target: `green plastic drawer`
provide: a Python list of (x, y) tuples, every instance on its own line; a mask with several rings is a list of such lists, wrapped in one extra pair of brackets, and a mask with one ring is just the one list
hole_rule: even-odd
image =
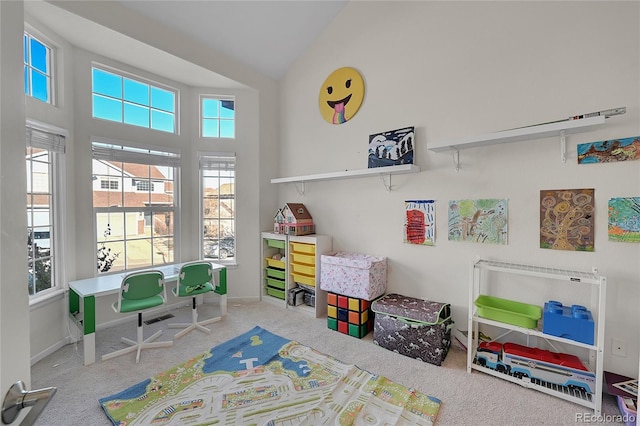
[(270, 277), (279, 279), (284, 280), (286, 276), (285, 271), (284, 269), (270, 267), (266, 267), (268, 268), (265, 268), (267, 277)]
[(268, 287), (273, 287), (279, 289), (283, 289), (284, 291), (285, 286), (285, 282), (286, 281), (273, 278), (271, 278), (267, 277), (266, 279)]
[(485, 295), (479, 295), (475, 302), (477, 309), (477, 314), (481, 317), (509, 324), (531, 329), (537, 328), (537, 322), (542, 316), (542, 308), (538, 306)]
[(268, 246), (271, 247), (281, 249), (285, 249), (286, 245), (285, 241), (284, 240), (280, 240), (268, 239), (266, 241)]
[(280, 299), (285, 299), (285, 291), (269, 287), (267, 287), (266, 290), (268, 295)]

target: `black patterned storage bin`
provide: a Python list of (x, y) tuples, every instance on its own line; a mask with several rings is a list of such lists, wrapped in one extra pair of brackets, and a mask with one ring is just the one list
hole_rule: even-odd
[(372, 309), (375, 313), (374, 332), (374, 343), (392, 351), (439, 366), (444, 361), (450, 346), (451, 329), (453, 325), (451, 314), (450, 304), (436, 302), (395, 294), (388, 294), (373, 302)]

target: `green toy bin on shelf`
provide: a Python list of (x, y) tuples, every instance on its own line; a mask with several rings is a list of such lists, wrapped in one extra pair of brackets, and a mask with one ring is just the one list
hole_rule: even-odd
[(538, 306), (485, 295), (479, 295), (475, 302), (478, 314), (481, 317), (509, 324), (531, 329), (537, 328), (537, 322), (542, 316), (542, 308)]

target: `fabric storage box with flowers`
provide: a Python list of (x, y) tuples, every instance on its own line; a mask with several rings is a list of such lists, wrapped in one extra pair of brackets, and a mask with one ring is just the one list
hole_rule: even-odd
[(384, 294), (386, 289), (387, 273), (387, 258), (364, 254), (344, 252), (337, 252), (321, 255), (321, 276), (320, 285), (321, 289), (326, 291), (370, 301)]
[(396, 294), (388, 294), (372, 302), (371, 310), (375, 313), (374, 328), (374, 343), (392, 351), (439, 366), (444, 360), (450, 347), (452, 322), (450, 304), (430, 301)]

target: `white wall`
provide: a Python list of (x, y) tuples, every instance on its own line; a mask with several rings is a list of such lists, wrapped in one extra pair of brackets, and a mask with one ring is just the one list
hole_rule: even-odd
[(24, 282), (24, 269), (16, 268), (12, 265), (26, 265), (27, 259), (26, 250), (19, 250), (15, 247), (24, 248), (26, 221), (24, 206), (26, 182), (26, 168), (24, 158), (25, 149), (24, 140), (24, 99), (22, 82), (21, 45), (22, 25), (19, 19), (23, 12), (22, 2), (0, 2), (0, 9), (0, 235), (0, 392), (4, 397), (11, 386), (19, 380), (23, 381), (30, 390), (30, 373), (28, 360), (29, 348), (29, 338), (28, 297)]
[[(62, 269), (56, 272), (56, 277), (63, 287), (71, 270), (75, 272), (76, 262), (76, 245), (73, 243), (76, 237), (76, 217), (74, 188), (76, 181), (73, 173), (75, 161), (74, 137), (73, 130), (74, 125), (73, 48), (67, 41), (57, 35), (41, 22), (25, 13), (25, 30), (51, 46), (55, 51), (55, 58), (53, 69), (55, 84), (54, 105), (25, 96), (26, 118), (66, 130), (70, 133), (65, 142), (66, 148), (64, 159), (60, 165), (62, 170), (61, 186), (67, 189), (59, 202), (63, 203), (64, 215), (57, 219), (64, 231), (62, 250), (58, 255), (64, 260)], [(64, 293), (61, 289), (60, 293), (48, 300), (30, 306), (31, 331), (30, 337), (31, 345), (31, 354), (35, 355), (56, 349), (66, 342), (68, 331), (66, 317), (66, 301)]]
[[(452, 303), (457, 328), (466, 329), (470, 264), (476, 256), (501, 260), (584, 270), (596, 266), (608, 279), (605, 368), (629, 375), (637, 375), (639, 344), (637, 304), (640, 278), (640, 246), (607, 241), (607, 204), (610, 197), (640, 196), (640, 161), (577, 166), (576, 144), (640, 135), (639, 77), (640, 73), (639, 3), (633, 2), (350, 2), (303, 58), (296, 63), (281, 83), (281, 162), (278, 177), (367, 168), (367, 147), (369, 134), (410, 126), (416, 126), (416, 161), (422, 173), (392, 176), (393, 191), (388, 193), (375, 177), (307, 183), (304, 196), (299, 195), (293, 184), (279, 184), (279, 202), (304, 202), (317, 223), (317, 232), (332, 235), (334, 249), (389, 257), (388, 291)], [(595, 188), (595, 252), (589, 253), (539, 249), (539, 194), (541, 189)], [(428, 152), (429, 145), (443, 140), (498, 131), (626, 105), (627, 114), (608, 119), (606, 124), (592, 131), (567, 137), (568, 162), (561, 163), (559, 139), (551, 138), (460, 151), (461, 169), (456, 173), (451, 155)], [(509, 200), (509, 244), (491, 245), (447, 241), (447, 208), (449, 199), (505, 198)], [(333, 70), (347, 65), (358, 69), (365, 79), (365, 98), (358, 115), (343, 125), (330, 125), (323, 120), (317, 108), (320, 85)], [(436, 199), (436, 247), (403, 244), (403, 207), (406, 199)], [(552, 282), (543, 292), (534, 284), (517, 284), (516, 297), (542, 303), (558, 294), (570, 300), (575, 291), (557, 293)], [(628, 357), (611, 356), (611, 338), (628, 342)]]

